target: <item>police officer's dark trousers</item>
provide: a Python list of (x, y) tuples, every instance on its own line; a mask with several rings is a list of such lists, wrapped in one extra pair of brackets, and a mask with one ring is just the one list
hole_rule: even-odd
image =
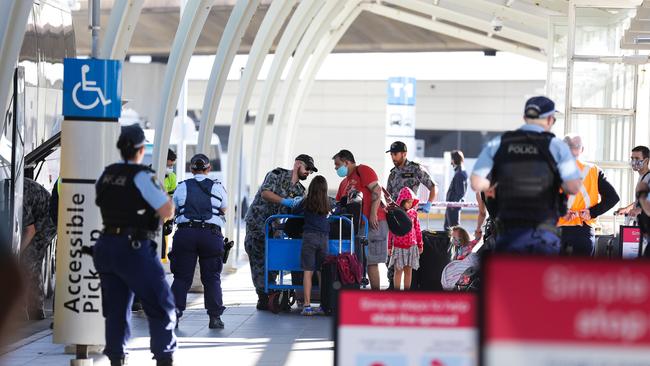
[(134, 292), (141, 301), (148, 320), (151, 338), (150, 345), (151, 350), (157, 360), (170, 359), (178, 344), (173, 330), (176, 320), (175, 308), (171, 291), (165, 279), (165, 274), (155, 249), (155, 244), (149, 240), (131, 241), (127, 235), (108, 235), (104, 234), (98, 240), (94, 248), (94, 263), (101, 280), (103, 312), (106, 326), (106, 346), (103, 352), (112, 360), (118, 359), (124, 356), (126, 344), (130, 336), (130, 327), (131, 307)]
[(533, 227), (512, 227), (499, 230), (496, 238), (495, 251), (503, 253), (541, 254), (552, 255), (557, 255), (560, 251), (560, 239), (555, 232), (541, 228)]
[(455, 207), (447, 207), (445, 211), (444, 229), (448, 231), (451, 227), (458, 226), (460, 223), (460, 216), (461, 208)]
[(580, 256), (593, 256), (595, 245), (595, 232), (592, 227), (585, 225), (579, 226), (561, 226), (561, 237), (563, 253)]
[(171, 272), (175, 275), (172, 287), (177, 309), (181, 316), (186, 307), (187, 293), (192, 284), (197, 258), (200, 266), (201, 278), (204, 288), (204, 302), (208, 315), (220, 317), (225, 309), (223, 302), (220, 276), (223, 267), (224, 239), (219, 230), (208, 228), (178, 228), (174, 236), (173, 248), (169, 255)]

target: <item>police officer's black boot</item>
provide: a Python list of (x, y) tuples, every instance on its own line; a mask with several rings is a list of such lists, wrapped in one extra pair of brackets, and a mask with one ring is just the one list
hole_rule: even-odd
[(209, 325), (208, 325), (210, 329), (222, 329), (224, 328), (224, 324), (222, 320), (221, 320), (219, 316), (214, 316), (210, 315)]
[(268, 295), (262, 290), (257, 290), (258, 300), (258, 301), (256, 306), (257, 310), (267, 310), (269, 309), (268, 304)]
[(168, 358), (166, 359), (160, 359), (156, 361), (156, 366), (173, 366), (173, 360), (172, 358)]
[(123, 357), (115, 359), (111, 359), (110, 361), (110, 365), (113, 366), (122, 366), (127, 364), (125, 356), (123, 356)]

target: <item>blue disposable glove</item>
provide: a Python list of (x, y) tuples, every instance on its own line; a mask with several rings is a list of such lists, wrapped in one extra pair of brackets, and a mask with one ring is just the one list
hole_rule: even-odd
[(287, 207), (292, 208), (296, 207), (302, 200), (302, 197), (295, 197), (293, 198), (285, 198), (281, 200), (280, 204)]
[(432, 203), (427, 201), (422, 207), (422, 212), (427, 213), (429, 213), (431, 209), (432, 205)]

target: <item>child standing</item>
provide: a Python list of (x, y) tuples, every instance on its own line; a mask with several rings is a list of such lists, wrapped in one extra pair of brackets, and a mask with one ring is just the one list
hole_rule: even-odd
[(419, 257), (423, 250), (423, 244), (421, 231), (416, 208), (419, 202), (414, 193), (410, 188), (404, 187), (400, 192), (396, 203), (404, 209), (413, 222), (412, 230), (404, 236), (396, 236), (389, 232), (388, 243), (388, 253), (391, 257), (389, 266), (394, 266), (395, 269), (393, 282), (396, 289), (401, 289), (402, 272), (404, 275), (404, 290), (410, 289), (413, 269), (417, 270), (419, 267)]
[(301, 314), (307, 316), (324, 313), (320, 307), (315, 309), (311, 307), (311, 300), (312, 278), (314, 271), (318, 272), (319, 284), (320, 282), (320, 274), (319, 269), (328, 251), (329, 227), (328, 217), (331, 210), (330, 201), (327, 194), (328, 190), (327, 182), (324, 177), (319, 175), (314, 178), (309, 186), (306, 198), (302, 200), (294, 212), (298, 213), (302, 212), (304, 216), (304, 227), (301, 254), (301, 266), (304, 272), (303, 280), (304, 294), (305, 302)]
[(459, 226), (455, 226), (450, 229), (451, 233), (450, 257), (451, 260), (461, 260), (465, 258), (472, 250), (474, 246), (477, 242), (477, 240), (470, 241), (470, 237), (468, 232), (463, 228)]

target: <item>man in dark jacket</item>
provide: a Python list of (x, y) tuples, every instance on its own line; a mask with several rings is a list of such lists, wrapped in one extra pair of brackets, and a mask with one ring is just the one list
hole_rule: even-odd
[[(462, 151), (458, 150), (451, 151), (452, 166), (455, 172), (447, 192), (446, 199), (447, 202), (461, 202), (467, 190), (467, 183), (468, 175), (463, 169), (464, 156)], [(445, 213), (444, 229), (448, 230), (452, 227), (460, 225), (460, 213), (461, 209), (458, 207), (447, 207)]]

